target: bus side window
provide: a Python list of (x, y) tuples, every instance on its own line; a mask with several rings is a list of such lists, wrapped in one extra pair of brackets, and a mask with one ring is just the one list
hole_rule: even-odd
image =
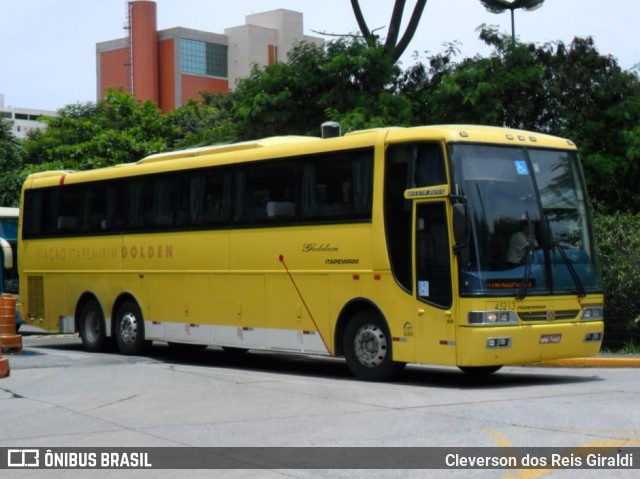
[(234, 221), (249, 226), (275, 222), (290, 223), (296, 216), (295, 194), (296, 190), (296, 162), (292, 160), (279, 160), (281, 161), (259, 162), (243, 165), (238, 171), (236, 182), (236, 187)]
[(82, 199), (82, 192), (80, 188), (71, 185), (60, 188), (60, 204), (58, 214), (56, 220), (56, 231), (63, 233), (73, 233), (78, 231), (80, 226)]
[(302, 205), (301, 214), (303, 221), (307, 222), (328, 220), (365, 219), (371, 219), (372, 192), (373, 156), (372, 151), (367, 149), (315, 156), (304, 160), (301, 169), (301, 201)]
[(104, 232), (107, 227), (107, 184), (104, 182), (98, 182), (91, 188), (84, 190), (82, 206), (81, 224), (80, 229), (85, 232), (92, 233), (97, 233)]
[(412, 292), (411, 239), (412, 209), (412, 203), (404, 198), (404, 191), (414, 186), (413, 176), (414, 166), (412, 144), (389, 145), (386, 152), (384, 198), (384, 206), (385, 226), (389, 257), (392, 271), (397, 282), (408, 292)]
[(176, 195), (177, 209), (175, 213), (176, 226), (181, 229), (192, 227), (217, 226), (226, 226), (229, 222), (229, 215), (231, 204), (231, 180), (232, 176), (230, 170), (226, 168), (207, 168), (184, 173), (178, 177)]
[[(205, 182), (204, 182), (202, 219), (206, 224), (217, 225), (225, 225), (229, 223), (229, 217), (231, 209), (232, 193), (232, 175), (230, 170), (226, 169), (215, 169), (207, 172), (204, 176)], [(195, 202), (192, 206), (192, 213), (194, 213), (193, 208)]]
[(404, 198), (405, 190), (413, 188), (447, 184), (446, 169), (442, 147), (438, 142), (413, 142), (407, 143), (392, 144), (387, 148), (386, 155), (384, 198), (384, 205), (385, 223), (389, 256), (392, 270), (396, 279), (401, 286), (409, 292), (413, 291), (412, 282), (411, 245), (412, 203)]
[(441, 185), (447, 183), (446, 169), (443, 152), (441, 145), (437, 143), (419, 143), (412, 145), (414, 160), (414, 187), (425, 187)]
[(163, 175), (153, 179), (153, 190), (152, 213), (151, 215), (152, 219), (151, 226), (157, 228), (168, 227), (174, 225), (174, 215), (176, 206), (175, 189), (175, 183), (174, 179), (168, 175)]
[(125, 212), (124, 205), (124, 193), (125, 189), (122, 181), (110, 181), (107, 185), (105, 194), (106, 202), (106, 216), (103, 222), (100, 223), (100, 228), (105, 231), (110, 232), (121, 231), (125, 223), (124, 216)]
[(37, 190), (29, 190), (25, 192), (25, 209), (23, 230), (22, 234), (24, 239), (43, 237), (49, 236), (56, 233), (58, 212), (58, 203), (59, 195), (57, 189), (49, 188)]
[(143, 200), (146, 192), (144, 190), (145, 185), (144, 178), (133, 178), (126, 182), (126, 198), (125, 202), (126, 206), (126, 225), (127, 229), (139, 229), (143, 224)]

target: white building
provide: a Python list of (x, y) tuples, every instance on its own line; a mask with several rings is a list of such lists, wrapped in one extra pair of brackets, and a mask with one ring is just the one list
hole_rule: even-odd
[(57, 112), (46, 110), (22, 108), (17, 107), (5, 106), (4, 94), (0, 94), (0, 118), (12, 122), (12, 133), (19, 139), (25, 139), (29, 131), (36, 129), (42, 130), (46, 128), (46, 124), (38, 120), (45, 115), (51, 117), (58, 116)]
[(237, 79), (249, 76), (251, 69), (254, 65), (266, 66), (278, 62), (286, 62), (288, 54), (295, 44), (303, 41), (320, 45), (324, 42), (321, 38), (303, 34), (303, 15), (299, 12), (281, 9), (248, 15), (245, 18), (245, 25), (238, 26), (224, 29), (224, 33), (228, 40), (228, 79), (231, 90)]

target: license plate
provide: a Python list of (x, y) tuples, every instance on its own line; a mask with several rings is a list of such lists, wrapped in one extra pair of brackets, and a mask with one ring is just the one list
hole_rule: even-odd
[(540, 344), (556, 344), (561, 342), (561, 334), (549, 334), (547, 335), (541, 335), (540, 340)]

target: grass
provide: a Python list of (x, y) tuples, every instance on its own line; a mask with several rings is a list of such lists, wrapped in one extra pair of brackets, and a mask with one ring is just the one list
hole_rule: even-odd
[(632, 340), (622, 344), (621, 346), (617, 347), (607, 346), (603, 346), (601, 353), (605, 354), (628, 355), (640, 355), (640, 344), (637, 344)]

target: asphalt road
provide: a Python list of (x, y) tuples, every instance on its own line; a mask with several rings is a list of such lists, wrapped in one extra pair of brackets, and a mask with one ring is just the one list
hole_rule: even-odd
[[(351, 378), (343, 360), (251, 352), (239, 358), (228, 357), (222, 350), (208, 349), (188, 356), (175, 354), (166, 346), (156, 343), (147, 357), (84, 353), (77, 336), (25, 336), (23, 353), (8, 355), (12, 375), (0, 380), (0, 447), (231, 447), (386, 447), (596, 447), (640, 447), (640, 368), (505, 367), (495, 375), (480, 380), (470, 378), (456, 369), (410, 365), (396, 383), (366, 383)], [(637, 470), (571, 470), (553, 468), (525, 470), (326, 470), (246, 470), (184, 471), (174, 470), (134, 471), (69, 471), (62, 470), (0, 471), (1, 477), (255, 477), (278, 478), (339, 477), (495, 477), (499, 478), (636, 477)]]

